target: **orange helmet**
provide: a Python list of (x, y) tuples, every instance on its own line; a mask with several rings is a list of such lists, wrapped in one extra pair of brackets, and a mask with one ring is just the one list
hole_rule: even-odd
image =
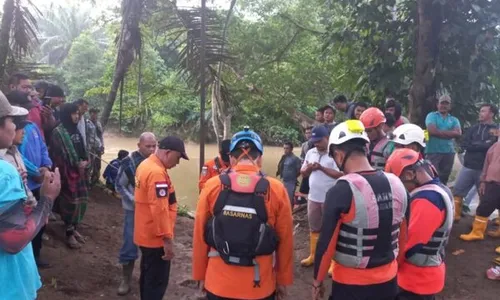
[(360, 117), (360, 121), (364, 124), (365, 129), (374, 128), (380, 125), (381, 124), (386, 122), (386, 119), (384, 113), (379, 109), (375, 107), (370, 107), (363, 112)]
[(394, 151), (387, 160), (385, 167), (385, 172), (392, 173), (399, 177), (402, 173), (405, 168), (412, 165), (416, 164), (419, 160), (419, 153), (411, 149), (405, 148), (395, 149)]

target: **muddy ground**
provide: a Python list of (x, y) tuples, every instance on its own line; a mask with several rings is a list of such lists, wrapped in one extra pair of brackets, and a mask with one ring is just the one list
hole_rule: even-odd
[[(80, 229), (81, 233), (88, 237), (86, 245), (78, 250), (69, 250), (63, 243), (63, 231), (61, 222), (50, 223), (47, 230), (50, 239), (46, 241), (42, 253), (54, 266), (50, 269), (41, 271), (43, 286), (39, 293), (39, 300), (122, 299), (127, 300), (138, 299), (138, 266), (135, 270), (133, 290), (128, 296), (120, 297), (115, 294), (119, 283), (121, 270), (117, 257), (122, 238), (122, 210), (119, 200), (110, 196), (99, 188), (94, 188), (86, 217)], [(437, 299), (476, 300), (498, 299), (499, 283), (487, 280), (484, 271), (491, 266), (491, 260), (494, 256), (494, 247), (500, 245), (500, 240), (487, 239), (481, 242), (467, 243), (460, 241), (456, 236), (469, 230), (472, 219), (468, 218), (454, 227), (453, 234), (448, 247), (447, 266), (447, 280), (445, 290)], [(172, 266), (170, 283), (165, 299), (182, 300), (195, 299), (195, 285), (190, 279), (190, 256), (193, 221), (187, 218), (179, 218), (176, 227), (176, 257)], [(310, 299), (310, 286), (313, 270), (301, 268), (297, 262), (308, 254), (308, 236), (305, 216), (299, 213), (296, 221), (299, 225), (296, 229), (295, 249), (296, 253), (295, 284), (290, 288), (288, 299)], [(463, 254), (453, 256), (452, 252), (461, 249), (465, 250)]]

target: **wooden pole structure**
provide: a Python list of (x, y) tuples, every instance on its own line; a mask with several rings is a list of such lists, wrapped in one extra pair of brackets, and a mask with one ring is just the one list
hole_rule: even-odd
[(199, 166), (200, 172), (204, 164), (205, 156), (205, 142), (206, 132), (205, 113), (206, 91), (205, 79), (206, 63), (206, 15), (206, 0), (201, 0), (201, 28), (200, 37), (201, 41), (200, 54), (200, 66), (201, 64), (200, 75), (200, 133), (199, 137), (200, 147), (200, 162)]

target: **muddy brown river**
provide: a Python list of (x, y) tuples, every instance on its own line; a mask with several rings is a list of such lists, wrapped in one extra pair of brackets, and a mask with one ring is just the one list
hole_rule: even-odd
[[(198, 194), (199, 160), (199, 144), (189, 143), (185, 145), (187, 153), (190, 159), (189, 161), (181, 160), (180, 164), (173, 169), (169, 171), (173, 183), (175, 187), (178, 200), (180, 204), (185, 204), (194, 209), (196, 205)], [(122, 149), (130, 152), (136, 150), (138, 140), (135, 138), (130, 138), (111, 136), (105, 136), (105, 153), (102, 158), (106, 161), (109, 162), (117, 156), (118, 151)], [(264, 148), (263, 165), (263, 171), (267, 174), (274, 176), (280, 158), (283, 153), (282, 147), (275, 147), (267, 146)], [(207, 160), (216, 156), (218, 151), (217, 146), (213, 144), (205, 145), (205, 159)], [(300, 148), (295, 146), (294, 151), (296, 155), (300, 155)], [(102, 172), (107, 165), (103, 163)]]

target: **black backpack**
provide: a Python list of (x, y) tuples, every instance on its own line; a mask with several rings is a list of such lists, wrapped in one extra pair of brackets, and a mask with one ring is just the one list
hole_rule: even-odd
[[(256, 184), (253, 193), (245, 193), (234, 191), (231, 187), (231, 178), (229, 172), (220, 175), (220, 179), (223, 186), (214, 206), (213, 215), (208, 221), (205, 228), (205, 241), (208, 245), (216, 250), (209, 253), (209, 257), (220, 256), (226, 264), (241, 266), (254, 267), (255, 271), (254, 285), (259, 286), (260, 278), (257, 264), (255, 258), (262, 255), (270, 255), (276, 250), (278, 243), (278, 238), (274, 229), (267, 223), (268, 217), (265, 202), (265, 196), (267, 195), (269, 187), (269, 182), (262, 173), (258, 173), (259, 178)], [(246, 176), (257, 176), (255, 175), (243, 175)]]

